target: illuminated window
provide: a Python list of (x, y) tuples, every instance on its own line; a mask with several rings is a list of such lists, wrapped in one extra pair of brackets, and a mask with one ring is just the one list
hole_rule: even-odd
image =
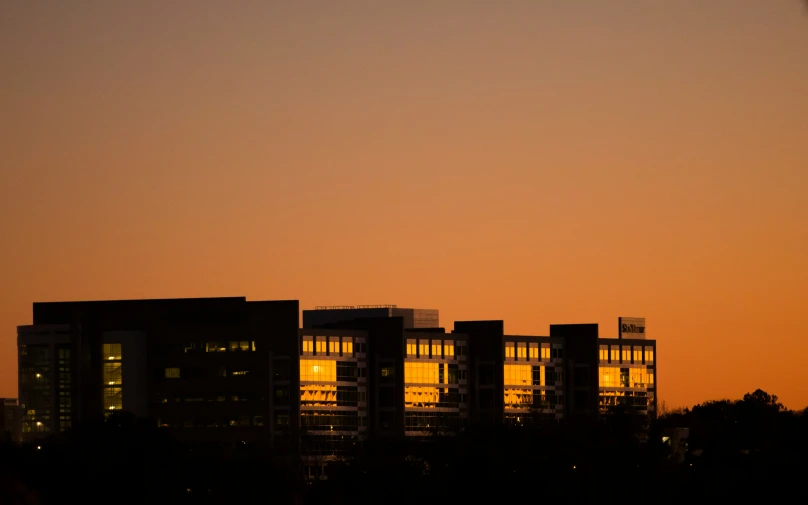
[(313, 353), (313, 337), (311, 336), (303, 336), (302, 348), (302, 352), (305, 353), (309, 354)]
[(599, 367), (599, 387), (620, 387), (620, 368), (614, 367)]
[(253, 347), (250, 341), (229, 341), (229, 347), (230, 351), (251, 351)]
[(532, 366), (528, 364), (523, 365), (507, 364), (504, 367), (504, 385), (509, 386), (523, 386), (532, 385), (533, 381)]
[(103, 404), (104, 410), (121, 410), (123, 406), (122, 403), (122, 388), (118, 387), (110, 387), (104, 389)]
[(454, 341), (450, 340), (446, 340), (445, 342), (444, 340), (444, 353), (445, 357), (449, 357), (454, 356), (455, 353), (454, 348)]
[(414, 339), (407, 339), (406, 346), (407, 357), (416, 357), (417, 355), (417, 347), (416, 340)]
[(422, 362), (405, 362), (405, 377), (404, 379), (406, 384), (441, 384), (441, 375), (441, 371), (446, 370), (442, 366), (447, 365), (444, 363), (430, 362), (426, 363)]
[(631, 352), (629, 347), (624, 346), (622, 349), (622, 363), (630, 363), (631, 359)]
[(337, 378), (336, 371), (336, 360), (316, 360), (300, 359), (300, 381), (316, 381), (335, 382)]
[(641, 364), (643, 359), (643, 356), (642, 347), (636, 346), (634, 347), (633, 348), (633, 362), (636, 364)]
[(655, 362), (654, 361), (654, 348), (650, 346), (646, 346), (644, 349), (645, 357), (645, 362), (646, 364)]
[(339, 355), (340, 343), (338, 339), (338, 337), (333, 337), (328, 341), (329, 347), (329, 354), (332, 355)]
[(122, 367), (121, 363), (117, 362), (105, 362), (103, 370), (103, 384), (108, 385), (122, 385)]
[(431, 345), (431, 356), (434, 358), (439, 358), (442, 356), (441, 347), (441, 341), (439, 340), (432, 340)]
[(526, 359), (527, 357), (527, 344), (524, 342), (521, 342), (517, 343), (517, 358), (522, 359)]
[(617, 363), (620, 361), (619, 354), (619, 346), (613, 345), (610, 348), (610, 361), (613, 363)]
[(343, 356), (353, 356), (353, 342), (351, 337), (343, 337), (342, 342), (342, 352)]
[(424, 358), (429, 357), (429, 341), (424, 339), (420, 340), (419, 341), (419, 357)]
[(232, 374), (234, 376), (244, 376), (249, 374), (249, 370), (236, 370), (238, 371), (233, 371)]
[(551, 355), (550, 350), (550, 344), (548, 343), (542, 343), (541, 346), (541, 359), (544, 360), (549, 360)]
[(538, 343), (530, 343), (529, 346), (529, 359), (534, 360), (538, 360), (539, 356), (539, 348)]
[(324, 336), (316, 336), (315, 338), (315, 342), (316, 346), (315, 349), (317, 354), (320, 355), (324, 355), (326, 352), (326, 340)]
[(609, 352), (608, 345), (601, 345), (599, 351), (599, 358), (601, 362), (607, 362), (609, 357)]
[(165, 371), (165, 377), (168, 378), (180, 378), (180, 368), (166, 368)]
[(205, 344), (205, 348), (206, 352), (224, 352), (227, 350), (222, 342), (206, 342)]
[(508, 358), (514, 358), (515, 356), (515, 348), (514, 343), (510, 342), (506, 343), (505, 344), (505, 357)]
[(122, 345), (119, 343), (111, 343), (107, 344), (103, 344), (103, 348), (102, 351), (104, 359), (108, 361), (118, 360), (122, 360)]

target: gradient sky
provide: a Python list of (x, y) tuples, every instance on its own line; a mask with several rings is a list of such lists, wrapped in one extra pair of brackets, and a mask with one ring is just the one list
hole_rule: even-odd
[(799, 0), (330, 1), (270, 2), (232, 2), (1, 2), (0, 15), (0, 396), (16, 396), (16, 325), (31, 324), (33, 301), (216, 296), (301, 300), (301, 306), (386, 303), (440, 309), (444, 327), (459, 319), (504, 319), (507, 333), (548, 335), (550, 323), (600, 322), (602, 336), (616, 336), (617, 316), (643, 316), (658, 347), (660, 398), (671, 407), (744, 394), (758, 387), (778, 396), (791, 408), (808, 407), (808, 198), (808, 8)]

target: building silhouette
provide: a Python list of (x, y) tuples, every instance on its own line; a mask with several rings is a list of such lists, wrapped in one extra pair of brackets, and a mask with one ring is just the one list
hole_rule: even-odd
[(16, 398), (0, 398), (0, 404), (2, 407), (2, 415), (0, 415), (0, 443), (5, 439), (13, 442), (17, 442), (21, 441), (21, 428), (20, 407)]
[(645, 337), (645, 319), (619, 318), (617, 336), (601, 339), (597, 324), (550, 325), (549, 336), (505, 335), (503, 321), (456, 321), (450, 332), (440, 326), (437, 309), (400, 309), (393, 305), (322, 307), (303, 311), (303, 325), (299, 327), (299, 301), (248, 301), (242, 297), (220, 298), (33, 303), (33, 325), (18, 327), (20, 430), (24, 441), (71, 429), (74, 424), (121, 410), (149, 420), (170, 431), (182, 441), (225, 443), (260, 443), (286, 447), (305, 456), (313, 470), (354, 451), (364, 440), (453, 434), (468, 426), (518, 425), (538, 416), (548, 419), (593, 418), (621, 405), (646, 415), (656, 414), (656, 342)]

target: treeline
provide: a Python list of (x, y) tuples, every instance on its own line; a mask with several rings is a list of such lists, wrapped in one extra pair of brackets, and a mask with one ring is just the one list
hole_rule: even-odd
[(314, 504), (404, 502), (433, 503), (556, 499), (584, 503), (636, 500), (658, 503), (700, 501), (707, 498), (808, 497), (808, 412), (787, 411), (773, 396), (759, 390), (734, 401), (715, 401), (659, 415), (653, 421), (619, 409), (595, 421), (556, 421), (530, 417), (524, 426), (466, 430), (455, 437), (433, 437), (429, 441), (383, 440), (365, 443), (346, 463), (329, 465), (328, 480), (305, 481), (300, 460), (282, 451), (258, 447), (188, 447), (168, 438), (162, 430), (123, 414), (44, 441), (41, 446), (4, 446), (0, 454), (1, 504), (52, 504), (61, 503), (170, 504), (291, 503)]

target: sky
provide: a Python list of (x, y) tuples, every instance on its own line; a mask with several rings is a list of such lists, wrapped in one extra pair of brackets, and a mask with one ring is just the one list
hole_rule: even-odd
[(0, 396), (17, 397), (16, 326), (31, 324), (33, 301), (225, 296), (300, 300), (302, 309), (322, 305), (385, 304), (439, 309), (443, 327), (463, 319), (504, 319), (506, 333), (546, 335), (555, 323), (600, 323), (600, 336), (616, 337), (618, 316), (646, 317), (648, 337), (657, 339), (659, 396), (670, 408), (743, 395), (760, 387), (793, 408), (808, 407), (808, 320), (805, 316), (808, 292), (808, 8), (799, 0), (339, 1), (195, 1), (89, 2), (0, 2)]

